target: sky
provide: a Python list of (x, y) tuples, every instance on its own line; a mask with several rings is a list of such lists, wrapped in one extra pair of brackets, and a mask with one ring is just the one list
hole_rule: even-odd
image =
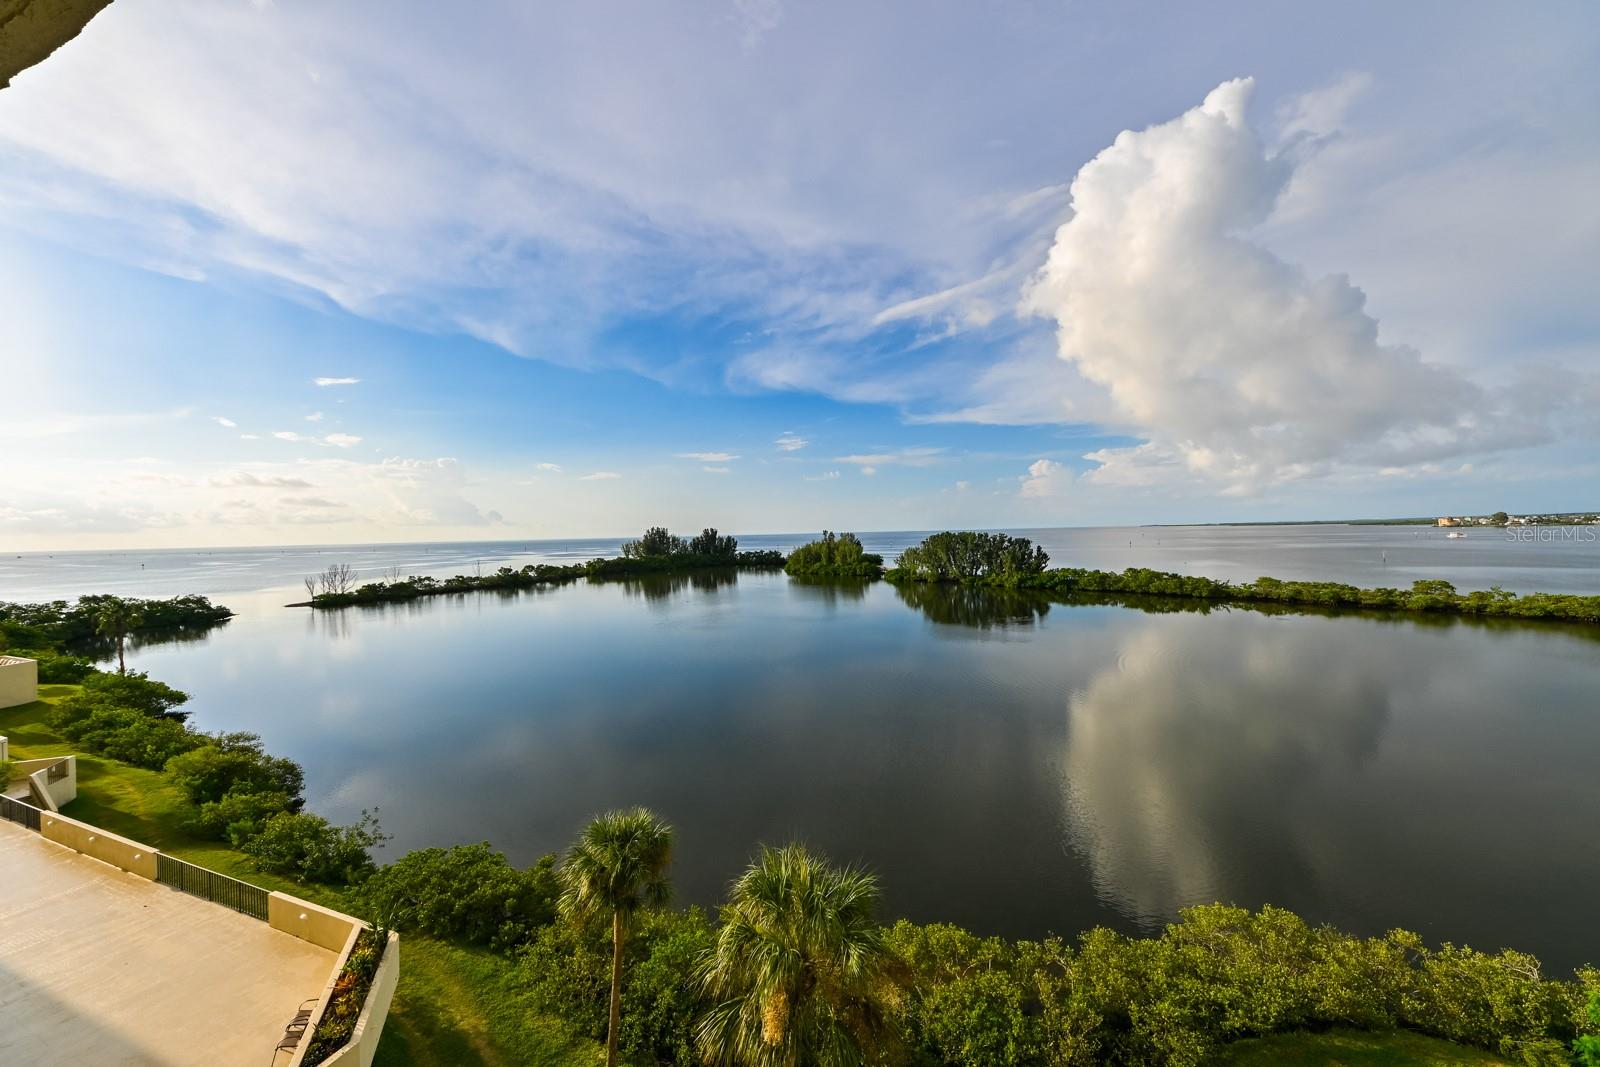
[(1315, 519), (1600, 508), (1600, 8), (1590, 3), (847, 3), (774, 0), (585, 4), (117, 0), (75, 40), (0, 93), (0, 550), (613, 536), (656, 524), (747, 533)]

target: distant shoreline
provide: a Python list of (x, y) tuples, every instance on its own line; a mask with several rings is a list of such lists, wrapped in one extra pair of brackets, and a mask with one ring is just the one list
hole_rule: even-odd
[[(1306, 526), (1414, 526), (1437, 527), (1438, 517), (1403, 517), (1399, 518), (1365, 519), (1292, 520), (1237, 521), (1204, 523), (1188, 522), (1142, 524), (1142, 528), (1275, 527)], [(1593, 525), (1589, 520), (1573, 517), (1600, 513), (1596, 511), (1580, 511), (1521, 525), (1565, 526), (1578, 525)], [(1506, 528), (1502, 523), (1461, 527), (1469, 529), (1499, 529)]]

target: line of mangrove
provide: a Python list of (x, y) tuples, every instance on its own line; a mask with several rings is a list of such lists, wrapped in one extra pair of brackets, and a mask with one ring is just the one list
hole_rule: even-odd
[(827, 532), (788, 555), (774, 550), (739, 552), (736, 539), (709, 529), (687, 541), (655, 526), (639, 539), (622, 545), (622, 556), (568, 565), (539, 564), (443, 579), (394, 573), (383, 580), (358, 583), (347, 565), (336, 565), (305, 581), (310, 598), (291, 607), (335, 608), (410, 600), (427, 596), (485, 590), (514, 590), (591, 578), (618, 578), (710, 568), (784, 569), (791, 577), (813, 579), (885, 579), (902, 586), (912, 583), (957, 583), (1032, 590), (1059, 596), (1124, 596), (1177, 598), (1218, 603), (1263, 604), (1600, 623), (1600, 596), (1545, 593), (1517, 594), (1499, 587), (1463, 593), (1442, 578), (1417, 580), (1407, 589), (1318, 581), (1289, 581), (1268, 577), (1236, 582), (1138, 567), (1115, 571), (1050, 566), (1049, 554), (1026, 538), (991, 532), (942, 532), (903, 551), (893, 567), (885, 569), (883, 556), (867, 552), (856, 534)]
[(570, 565), (535, 564), (516, 569), (505, 565), (486, 575), (458, 575), (444, 579), (391, 572), (385, 579), (357, 584), (355, 573), (345, 564), (336, 564), (304, 581), (310, 599), (287, 606), (329, 609), (407, 601), (430, 596), (470, 592), (520, 590), (543, 585), (562, 584), (584, 578), (624, 578), (711, 568), (776, 569), (785, 566), (786, 556), (775, 550), (739, 551), (736, 539), (709, 527), (691, 539), (678, 538), (663, 527), (651, 527), (640, 539), (624, 543), (620, 558), (598, 558)]
[(1105, 594), (1173, 597), (1222, 602), (1269, 603), (1320, 607), (1369, 609), (1600, 623), (1600, 596), (1540, 593), (1520, 595), (1497, 587), (1460, 594), (1450, 582), (1437, 579), (1417, 580), (1408, 591), (1395, 588), (1364, 588), (1337, 582), (1287, 581), (1266, 577), (1240, 583), (1134, 567), (1118, 572), (1069, 567), (1050, 569), (1048, 554), (1025, 538), (985, 532), (947, 532), (933, 535), (903, 553), (884, 577), (894, 583), (951, 582), (1036, 590), (1060, 595)]

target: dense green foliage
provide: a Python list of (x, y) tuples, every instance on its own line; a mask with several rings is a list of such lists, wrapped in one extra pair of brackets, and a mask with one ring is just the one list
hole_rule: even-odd
[(174, 597), (169, 600), (135, 600), (107, 595), (90, 595), (70, 604), (65, 600), (52, 600), (48, 603), (0, 603), (0, 651), (40, 660), (40, 681), (47, 683), (74, 683), (86, 676), (86, 660), (77, 655), (86, 651), (113, 651), (101, 626), (101, 620), (118, 613), (132, 622), (125, 632), (139, 638), (159, 638), (174, 630), (205, 630), (234, 616), (234, 612), (203, 597)]
[(52, 712), (52, 726), (85, 750), (156, 770), (171, 758), (202, 744), (202, 736), (185, 726), (186, 712), (175, 710), (188, 701), (188, 695), (138, 672), (114, 675), (97, 672), (86, 677), (81, 691), (58, 704)]
[[(1543, 979), (1535, 959), (1518, 953), (1487, 954), (1453, 946), (1429, 952), (1416, 935), (1397, 930), (1384, 938), (1356, 939), (1327, 928), (1312, 928), (1289, 912), (1268, 907), (1259, 912), (1216, 905), (1189, 909), (1157, 939), (1128, 938), (1100, 928), (1083, 935), (1076, 948), (1057, 941), (1012, 944), (947, 927), (895, 926), (891, 939), (913, 971), (906, 1021), (909, 1037), (929, 1063), (1095, 1064), (1104, 1063), (1198, 1065), (1224, 1043), (1245, 1037), (1334, 1025), (1383, 1030), (1400, 1026), (1498, 1052), (1514, 1062), (1532, 1065), (1564, 1065), (1584, 994), (1580, 984)], [(1584, 971), (1582, 983), (1600, 986), (1600, 971)]]
[(546, 856), (528, 870), (515, 868), (486, 842), (445, 848), (427, 848), (411, 852), (379, 870), (360, 887), (360, 898), (368, 913), (382, 918), (396, 929), (504, 949), (524, 943), (539, 929), (554, 921), (559, 887), (555, 872), (555, 856)]
[(1600, 989), (1593, 989), (1590, 993), (1587, 1007), (1588, 1025), (1589, 1033), (1581, 1034), (1574, 1040), (1573, 1047), (1574, 1056), (1581, 1067), (1600, 1067)]
[(364, 811), (357, 823), (343, 827), (311, 813), (282, 811), (267, 819), (260, 829), (236, 847), (254, 859), (258, 869), (291, 877), (298, 881), (349, 884), (361, 882), (376, 869), (370, 850), (381, 846), (389, 837), (381, 831), (375, 814)]
[(713, 950), (703, 957), (696, 975), (709, 1003), (696, 1028), (696, 1042), (705, 1063), (724, 1067), (784, 1067), (794, 1064), (839, 1067), (887, 1060), (896, 1049), (896, 1028), (892, 1023), (895, 959), (874, 913), (879, 895), (875, 878), (862, 871), (836, 868), (800, 844), (765, 850), (733, 885)]
[(20, 654), (37, 661), (38, 679), (40, 684), (81, 684), (98, 670), (90, 657), (63, 653), (48, 649), (17, 650)]
[(858, 537), (852, 533), (835, 534), (824, 530), (822, 537), (799, 547), (788, 558), (785, 569), (789, 575), (803, 577), (830, 577), (875, 578), (883, 574), (883, 560), (880, 555), (867, 553)]
[(637, 808), (624, 811), (608, 812), (593, 819), (564, 857), (560, 872), (562, 890), (557, 902), (562, 916), (580, 927), (605, 919), (611, 926), (612, 954), (607, 1032), (607, 1067), (616, 1067), (620, 1037), (620, 1007), (625, 943), (637, 915), (663, 907), (671, 894), (666, 872), (671, 860), (674, 835), (671, 827), (648, 809)]
[(620, 578), (715, 567), (771, 568), (784, 566), (784, 554), (772, 550), (739, 552), (736, 539), (709, 528), (687, 541), (660, 527), (652, 527), (638, 540), (624, 543), (621, 558), (597, 558), (581, 564), (559, 565), (538, 564), (515, 568), (504, 566), (487, 575), (459, 575), (446, 579), (418, 576), (365, 583), (343, 592), (318, 592), (303, 604), (319, 608), (337, 608), (413, 600), (421, 597), (481, 591), (516, 591), (551, 584), (560, 584), (584, 578)]
[(192, 751), (171, 760), (166, 766), (168, 775), (196, 806), (219, 801), (226, 795), (245, 793), (276, 793), (288, 796), (299, 802), (304, 785), (303, 770), (294, 761), (265, 753), (259, 737), (253, 734), (238, 732), (204, 736), (204, 743)]
[(886, 576), (895, 583), (965, 581), (1070, 595), (1101, 594), (1173, 597), (1205, 600), (1445, 613), (1490, 617), (1553, 619), (1593, 623), (1600, 622), (1600, 597), (1537, 593), (1520, 596), (1498, 587), (1462, 594), (1444, 580), (1418, 580), (1409, 589), (1363, 588), (1341, 583), (1279, 580), (1265, 576), (1243, 584), (1135, 567), (1118, 572), (1073, 568), (1044, 569), (1048, 558), (1024, 539), (982, 533), (939, 534), (906, 551)]
[(673, 535), (664, 527), (649, 527), (640, 539), (623, 543), (621, 553), (624, 558), (661, 558), (688, 554), (689, 550), (687, 543), (680, 537)]
[(1049, 560), (1048, 555), (1028, 539), (1002, 533), (968, 532), (946, 532), (933, 535), (903, 552), (891, 577), (922, 581), (981, 581), (1013, 586), (1044, 572)]
[[(720, 925), (707, 927), (696, 913), (662, 913), (642, 922), (627, 950), (628, 977), (621, 1000), (624, 1054), (634, 1063), (898, 1063), (924, 1067), (1087, 1067), (1103, 1064), (1197, 1067), (1231, 1042), (1255, 1036), (1336, 1027), (1382, 1032), (1403, 1028), (1487, 1050), (1526, 1067), (1566, 1066), (1600, 1041), (1600, 1008), (1587, 1012), (1586, 1000), (1600, 996), (1600, 970), (1585, 967), (1574, 982), (1545, 978), (1534, 958), (1510, 951), (1491, 954), (1453, 945), (1431, 950), (1412, 932), (1358, 939), (1271, 907), (1256, 912), (1218, 904), (1188, 909), (1158, 937), (1129, 937), (1098, 927), (1073, 942), (988, 939), (949, 925), (900, 922), (887, 930), (875, 925), (871, 880), (821, 865), (805, 873), (792, 848), (764, 854), (736, 884)], [(521, 968), (539, 1004), (595, 1038), (605, 1032), (609, 958), (599, 934), (562, 922), (536, 931), (521, 953)], [(692, 1051), (684, 1041), (691, 1028), (699, 1040)]]
[(663, 559), (682, 557), (693, 558), (701, 565), (734, 564), (739, 554), (736, 539), (730, 535), (720, 535), (715, 528), (706, 528), (698, 535), (688, 540), (672, 534), (664, 527), (650, 527), (639, 539), (626, 542), (621, 546), (622, 558), (636, 560)]
[[(165, 762), (168, 777), (195, 806), (188, 828), (197, 834), (226, 840), (249, 853), (245, 846), (280, 815), (294, 815), (303, 805), (304, 772), (295, 761), (265, 753), (259, 737), (248, 733), (227, 733), (215, 735), (195, 734), (193, 746)], [(274, 859), (262, 853), (262, 870)], [(317, 871), (338, 869), (325, 864), (316, 864)], [(286, 833), (289, 827), (279, 826), (278, 834)]]
[(69, 716), (79, 706), (110, 704), (130, 709), (151, 717), (173, 719), (181, 722), (187, 718), (187, 713), (175, 710), (189, 701), (189, 695), (157, 680), (150, 679), (145, 671), (119, 675), (97, 674), (85, 680), (79, 693), (63, 702), (60, 706)]
[[(625, 945), (620, 1012), (619, 1053), (624, 1061), (635, 1064), (700, 1064), (694, 1045), (694, 1024), (701, 1007), (700, 993), (687, 979), (714, 942), (713, 928), (702, 911), (693, 907), (684, 911), (657, 911), (640, 914)], [(596, 928), (559, 923), (540, 929), (518, 953), (518, 971), (535, 1004), (544, 1011), (566, 1020), (591, 1041), (604, 1041), (608, 1023), (610, 945)]]
[(521, 568), (501, 567), (486, 575), (459, 575), (440, 580), (429, 576), (412, 576), (401, 579), (365, 583), (346, 592), (323, 592), (304, 603), (319, 608), (333, 608), (407, 601), (429, 596), (456, 594), (479, 591), (515, 591), (548, 584), (559, 584), (583, 578), (588, 572), (585, 564), (559, 566), (540, 564)]

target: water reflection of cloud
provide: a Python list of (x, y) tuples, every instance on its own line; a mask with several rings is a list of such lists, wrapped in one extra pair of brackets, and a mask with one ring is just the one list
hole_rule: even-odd
[(1363, 670), (1375, 651), (1367, 631), (1329, 627), (1314, 640), (1300, 626), (1277, 626), (1264, 621), (1241, 634), (1239, 627), (1149, 626), (1127, 641), (1119, 658), (1071, 696), (1065, 775), (1068, 835), (1090, 864), (1097, 891), (1121, 910), (1146, 920), (1167, 917), (1184, 905), (1221, 899), (1249, 903), (1319, 897), (1315, 820), (1300, 821), (1306, 809), (1320, 807), (1330, 782), (1344, 782), (1375, 757), (1391, 710), (1394, 671)]

